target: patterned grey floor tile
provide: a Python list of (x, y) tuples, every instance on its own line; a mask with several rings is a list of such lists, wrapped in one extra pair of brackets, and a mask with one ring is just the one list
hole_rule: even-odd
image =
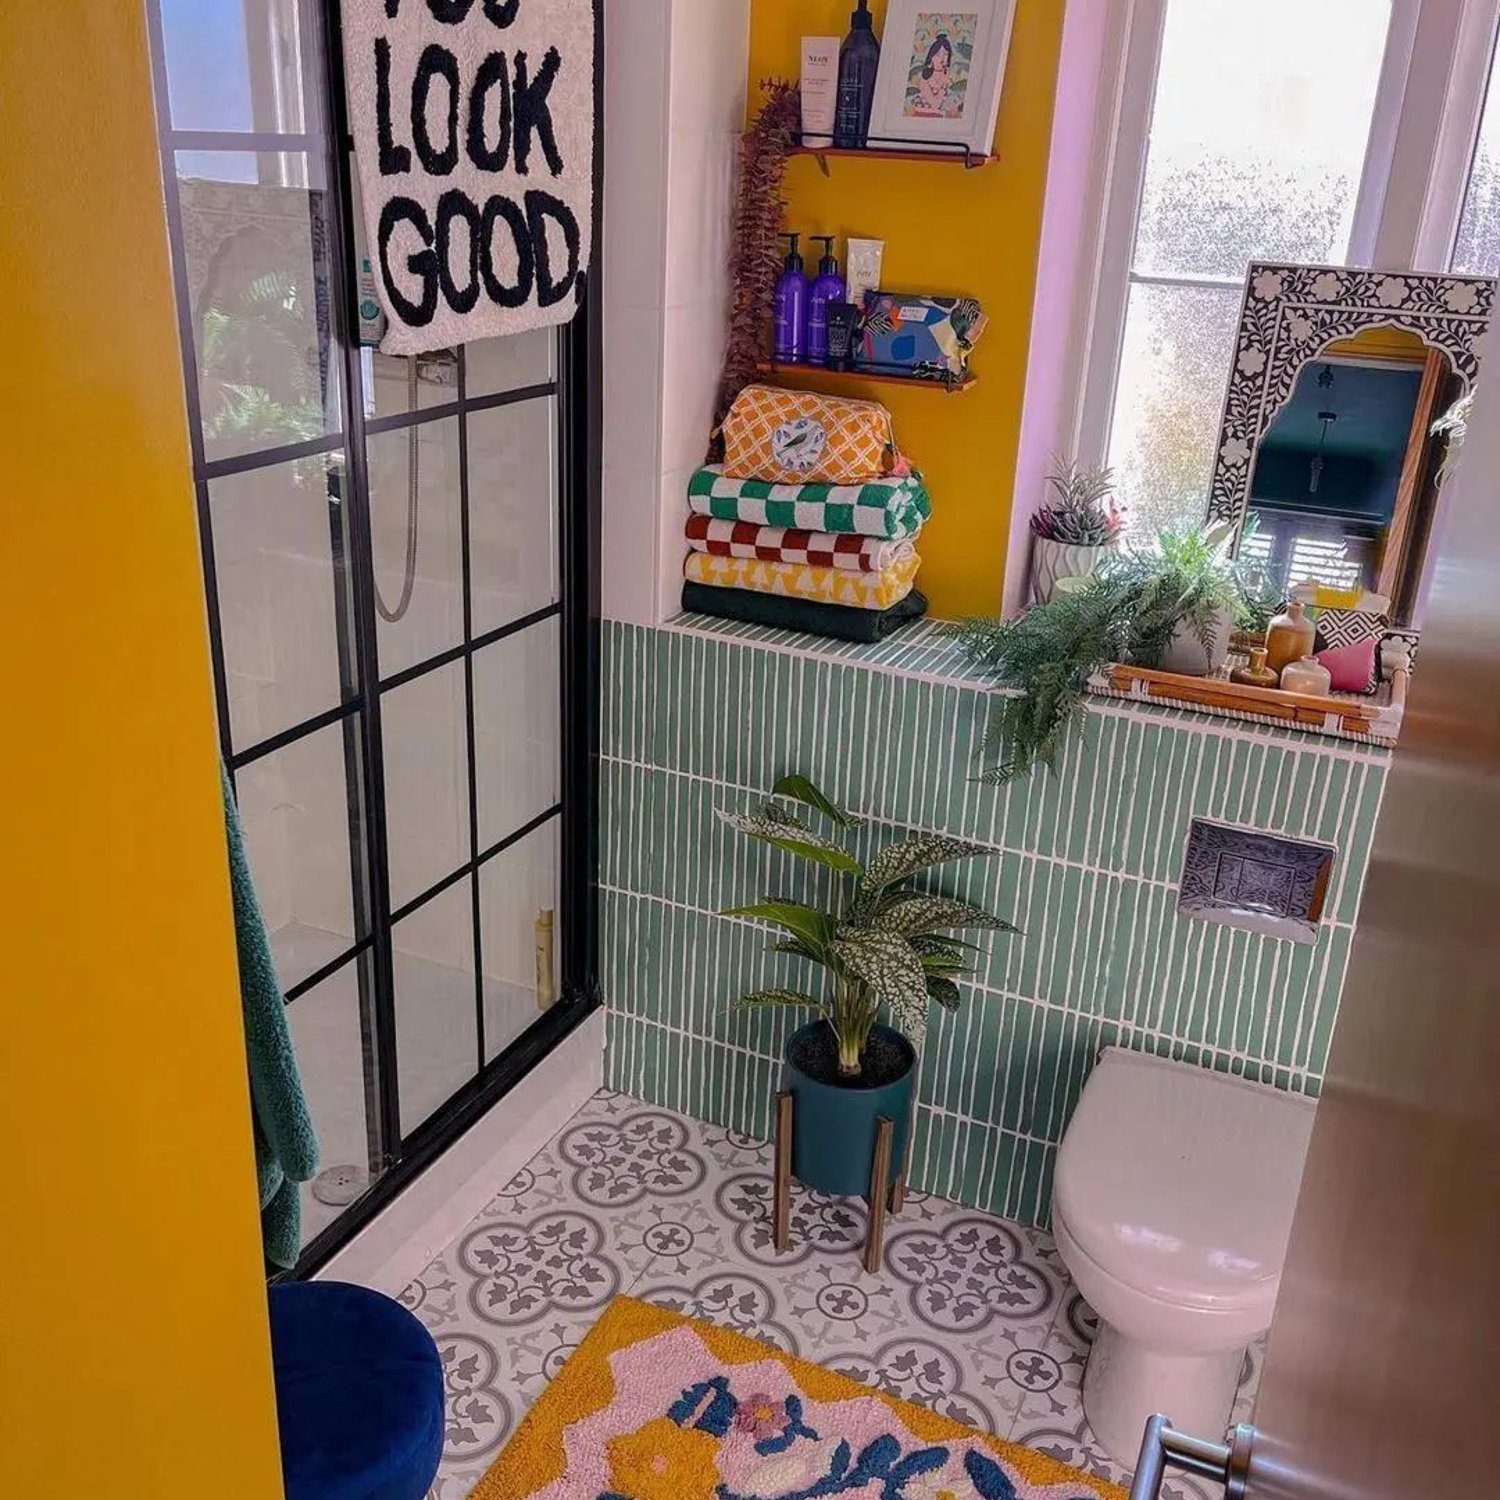
[(734, 1256), (722, 1259), (711, 1268), (678, 1275), (667, 1270), (647, 1272), (635, 1286), (634, 1297), (721, 1325), (801, 1357), (811, 1357), (788, 1314), (785, 1290), (774, 1270)]
[(1066, 1284), (1058, 1265), (1049, 1260), (1031, 1234), (989, 1216), (969, 1211), (912, 1226), (895, 1228), (888, 1234), (885, 1261), (888, 1273), (905, 1287), (913, 1316), (943, 1337), (977, 1335), (999, 1325), (1045, 1329), (1056, 1314)]
[[(447, 1448), (430, 1500), (464, 1500), (536, 1397), (616, 1294), (626, 1292), (728, 1326), (979, 1427), (1024, 1442), (1120, 1482), (1126, 1476), (1106, 1458), (1084, 1421), (1080, 1398), (1082, 1371), (1096, 1326), (1092, 1312), (1072, 1288), (1050, 1236), (930, 1197), (909, 1193), (901, 1215), (888, 1223), (886, 1254), (878, 1276), (863, 1271), (864, 1202), (794, 1189), (791, 1252), (777, 1256), (771, 1240), (771, 1151), (768, 1144), (606, 1091), (595, 1096), (406, 1290), (403, 1299), (433, 1332), (443, 1357), (448, 1394)], [(1164, 1491), (1169, 1500), (1208, 1500), (1198, 1482), (1176, 1477)], [(1259, 1350), (1252, 1351), (1236, 1412), (1248, 1410), (1259, 1369)]]

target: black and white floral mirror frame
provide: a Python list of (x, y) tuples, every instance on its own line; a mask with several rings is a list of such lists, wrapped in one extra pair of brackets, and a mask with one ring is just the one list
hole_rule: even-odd
[(1290, 398), (1300, 370), (1333, 342), (1379, 326), (1407, 331), (1447, 354), (1466, 389), (1473, 385), (1490, 322), (1496, 283), (1493, 279), (1418, 272), (1386, 272), (1327, 266), (1256, 262), (1250, 263), (1209, 492), (1208, 523), (1230, 522), (1237, 538), (1244, 524), (1256, 448), (1280, 408)]

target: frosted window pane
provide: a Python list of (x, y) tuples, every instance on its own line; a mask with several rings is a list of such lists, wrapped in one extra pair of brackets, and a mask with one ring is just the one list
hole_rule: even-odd
[(1493, 64), (1491, 78), (1460, 222), (1452, 263), (1453, 270), (1471, 274), (1493, 276), (1500, 272), (1500, 89)]
[(1209, 477), (1220, 421), (1241, 297), (1239, 290), (1136, 285), (1130, 296), (1111, 441), (1110, 463), (1116, 468), (1122, 496), (1129, 507), (1132, 532), (1148, 534), (1160, 528), (1202, 524), (1206, 515)]
[(1145, 185), (1133, 264), (1140, 273), (1242, 277), (1249, 259), (1341, 262), (1346, 256), (1390, 15), (1390, 0), (1261, 0), (1252, 7), (1241, 0), (1170, 0), (1151, 126)]

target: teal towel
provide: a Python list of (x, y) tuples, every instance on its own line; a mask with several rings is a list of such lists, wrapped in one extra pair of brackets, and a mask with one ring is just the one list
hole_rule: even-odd
[(300, 1254), (300, 1204), (298, 1183), (312, 1179), (318, 1168), (318, 1148), (314, 1127), (305, 1101), (285, 1012), (285, 1003), (246, 854), (237, 808), (226, 770), (221, 772), (244, 1025), (252, 1102), (254, 1140), (265, 1255), (270, 1264), (286, 1270), (294, 1266)]

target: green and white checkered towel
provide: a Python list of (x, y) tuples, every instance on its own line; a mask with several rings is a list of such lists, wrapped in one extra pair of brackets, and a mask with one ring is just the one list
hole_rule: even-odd
[(862, 485), (784, 485), (758, 480), (725, 478), (721, 465), (710, 465), (695, 472), (688, 487), (691, 511), (723, 520), (752, 522), (759, 525), (899, 540), (916, 534), (931, 513), (931, 504), (920, 473), (875, 480)]

